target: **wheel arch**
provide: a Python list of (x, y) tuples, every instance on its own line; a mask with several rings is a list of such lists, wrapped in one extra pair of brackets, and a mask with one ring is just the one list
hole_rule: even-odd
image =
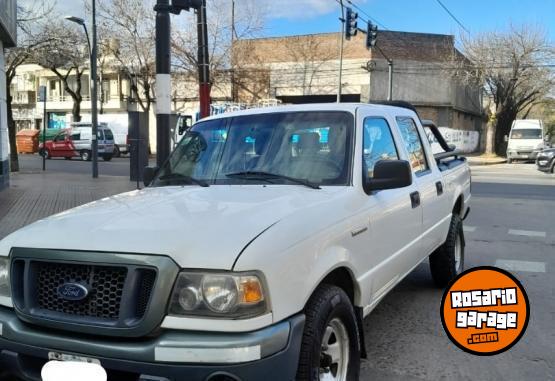
[(452, 212), (461, 216), (462, 218), (464, 214), (464, 199), (462, 194), (460, 194), (456, 199), (456, 200), (453, 207)]

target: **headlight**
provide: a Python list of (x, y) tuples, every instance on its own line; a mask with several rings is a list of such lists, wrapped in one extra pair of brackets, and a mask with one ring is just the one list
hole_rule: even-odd
[(169, 315), (190, 315), (229, 318), (249, 318), (263, 314), (268, 311), (268, 305), (262, 281), (256, 273), (217, 273), (181, 272), (178, 276), (172, 295), (169, 308)]
[(10, 290), (9, 273), (9, 259), (5, 257), (0, 257), (0, 303), (3, 298), (10, 298), (11, 294)]

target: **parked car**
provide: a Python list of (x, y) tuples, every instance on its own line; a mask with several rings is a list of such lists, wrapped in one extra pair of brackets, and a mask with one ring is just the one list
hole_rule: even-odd
[(555, 148), (550, 148), (542, 151), (537, 155), (536, 164), (539, 171), (550, 173), (555, 173)]
[(511, 163), (515, 160), (535, 160), (538, 154), (544, 147), (543, 124), (541, 120), (523, 119), (523, 120), (514, 120), (508, 139), (507, 156), (507, 162)]
[[(363, 321), (385, 295), (420, 263), (429, 258), (432, 279), (443, 288), (465, 268), (463, 221), (469, 210), (471, 175), (465, 158), (450, 150), (435, 126), (429, 126), (446, 152), (434, 155), (418, 116), (409, 105), (315, 104), (240, 111), (207, 118), (195, 124), (185, 135), (162, 168), (145, 168), (146, 188), (94, 202), (29, 225), (0, 241), (0, 272), (10, 273), (0, 285), (0, 362), (5, 370), (30, 380), (50, 360), (69, 360), (100, 364), (113, 379), (169, 380), (358, 380), (360, 357), (365, 357)], [(48, 366), (65, 367), (63, 361)]]
[[(68, 160), (74, 157), (81, 157), (82, 160), (89, 161), (92, 157), (92, 125), (89, 123), (73, 123), (69, 129), (65, 129), (58, 133), (52, 140), (40, 145), (39, 152), (48, 159), (55, 157), (63, 157)], [(99, 124), (97, 131), (98, 156), (109, 162), (113, 157), (114, 145), (114, 139), (112, 131), (104, 124)]]

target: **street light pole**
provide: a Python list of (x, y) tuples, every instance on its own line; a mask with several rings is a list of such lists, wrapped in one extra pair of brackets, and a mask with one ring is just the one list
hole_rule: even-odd
[(98, 125), (97, 94), (97, 44), (96, 21), (96, 0), (92, 0), (92, 45), (84, 19), (73, 16), (66, 16), (65, 19), (80, 25), (84, 28), (85, 34), (87, 41), (90, 65), (91, 111), (92, 137), (91, 136), (92, 148), (92, 178), (98, 178), (98, 143), (97, 139)]
[(92, 82), (91, 99), (91, 115), (92, 127), (92, 178), (98, 178), (98, 142), (97, 138), (98, 126), (97, 93), (97, 44), (96, 21), (96, 0), (91, 0), (92, 4), (92, 39), (91, 62), (91, 78)]
[(341, 12), (341, 20), (340, 18), (341, 23), (340, 38), (340, 47), (339, 70), (339, 75), (337, 97), (337, 103), (341, 103), (342, 87), (342, 78), (343, 60), (344, 38), (344, 25), (345, 21), (343, 1), (340, 0)]

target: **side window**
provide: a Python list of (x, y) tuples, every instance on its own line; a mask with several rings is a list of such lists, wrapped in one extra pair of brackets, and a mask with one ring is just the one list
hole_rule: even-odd
[(363, 158), (367, 172), (368, 178), (372, 178), (375, 164), (381, 160), (398, 160), (399, 158), (398, 154), (390, 128), (386, 120), (382, 118), (372, 117), (364, 119), (363, 134)]
[(421, 138), (416, 125), (413, 119), (409, 117), (397, 117), (396, 119), (405, 145), (409, 155), (409, 160), (413, 171), (417, 174), (428, 170), (429, 166), (427, 162)]
[(80, 140), (81, 138), (80, 139), (81, 133), (79, 132), (75, 132), (77, 133), (73, 133), (70, 137), (71, 140), (74, 141)]

